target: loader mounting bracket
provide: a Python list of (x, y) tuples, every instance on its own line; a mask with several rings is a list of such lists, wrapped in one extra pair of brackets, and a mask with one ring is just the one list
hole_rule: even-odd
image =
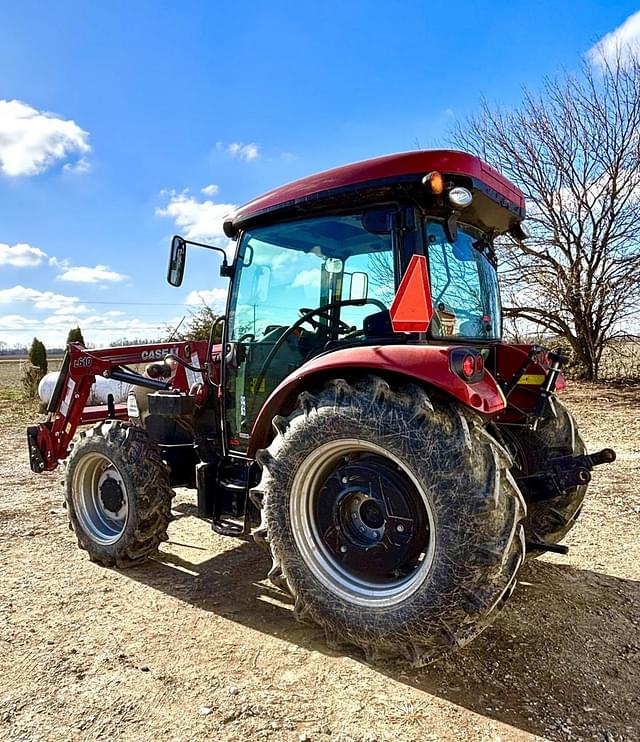
[(39, 430), (39, 426), (37, 425), (27, 427), (27, 437), (29, 453), (29, 459), (31, 470), (35, 473), (42, 473), (45, 469), (45, 463), (44, 458), (37, 444), (37, 438)]

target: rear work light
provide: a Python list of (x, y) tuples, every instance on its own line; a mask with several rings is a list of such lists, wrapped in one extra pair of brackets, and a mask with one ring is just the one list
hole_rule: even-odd
[(453, 348), (450, 353), (450, 365), (452, 370), (465, 381), (469, 383), (480, 381), (484, 376), (484, 360), (482, 354), (478, 351), (474, 349), (462, 348)]

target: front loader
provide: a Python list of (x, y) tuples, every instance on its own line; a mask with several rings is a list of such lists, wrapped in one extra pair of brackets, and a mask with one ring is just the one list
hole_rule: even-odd
[[(567, 550), (561, 541), (578, 518), (593, 467), (616, 458), (611, 449), (588, 455), (571, 414), (556, 395), (564, 386), (562, 350), (504, 342), (494, 243), (500, 237), (523, 240), (524, 197), (515, 186), (479, 159), (461, 152), (434, 150), (386, 156), (327, 171), (275, 189), (240, 208), (223, 226), (236, 251), (231, 264), (220, 247), (172, 238), (168, 281), (180, 286), (189, 244), (222, 252), (221, 275), (230, 281), (225, 315), (212, 326), (210, 341), (89, 350), (71, 343), (44, 422), (27, 430), (32, 470), (50, 471), (67, 458), (65, 501), (80, 546), (102, 565), (124, 567), (153, 554), (166, 535), (174, 487), (194, 488), (199, 512), (220, 535), (253, 538), (272, 555), (271, 581), (292, 595), (296, 617), (321, 624), (330, 643), (359, 647), (367, 657), (402, 656), (421, 664), (469, 641), (492, 622), (512, 591), (525, 557)], [(132, 384), (127, 405), (85, 408), (91, 384), (98, 374)], [(147, 362), (144, 373), (131, 368)]]

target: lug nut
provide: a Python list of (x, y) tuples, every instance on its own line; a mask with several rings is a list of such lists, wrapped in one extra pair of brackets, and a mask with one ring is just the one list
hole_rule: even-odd
[(397, 532), (402, 533), (405, 531), (405, 527), (401, 524), (398, 524), (396, 527)]

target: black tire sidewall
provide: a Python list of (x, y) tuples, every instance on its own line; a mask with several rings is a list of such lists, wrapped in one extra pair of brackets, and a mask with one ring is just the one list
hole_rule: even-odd
[[(301, 597), (316, 620), (326, 625), (328, 620), (335, 621), (341, 634), (358, 634), (358, 643), (397, 640), (400, 635), (425, 635), (425, 625), (431, 624), (437, 629), (445, 618), (459, 625), (467, 621), (465, 606), (468, 593), (500, 576), (500, 570), (477, 566), (479, 553), (487, 543), (507, 537), (518, 514), (515, 498), (502, 502), (496, 490), (498, 460), (489, 442), (471, 443), (467, 422), (453, 406), (442, 404), (420, 422), (408, 419), (400, 403), (373, 404), (366, 396), (355, 393), (349, 404), (320, 406), (310, 413), (293, 419), (270, 470), (267, 521), (271, 545), (294, 594)], [(428, 500), (435, 523), (433, 562), (418, 588), (404, 600), (388, 607), (358, 606), (346, 601), (320, 582), (305, 564), (292, 531), (289, 494), (296, 472), (306, 457), (322, 443), (342, 439), (358, 439), (381, 446), (401, 462), (417, 481), (425, 483), (422, 489)], [(348, 622), (340, 621), (348, 614)]]
[[(168, 493), (168, 476), (164, 470), (159, 471), (159, 455), (155, 456), (157, 448), (141, 429), (127, 423), (104, 423), (98, 425), (75, 442), (66, 468), (65, 487), (65, 500), (70, 522), (76, 534), (80, 546), (88, 552), (91, 558), (106, 565), (123, 564), (131, 561), (129, 550), (136, 548), (153, 534), (145, 533), (145, 519), (148, 519), (151, 504), (149, 500), (149, 486), (160, 473)], [(110, 544), (104, 544), (97, 541), (86, 530), (77, 512), (72, 490), (76, 471), (86, 456), (95, 453), (107, 458), (117, 470), (125, 486), (128, 502), (128, 512), (126, 524), (120, 536)], [(166, 498), (166, 512), (170, 512), (170, 495)]]

